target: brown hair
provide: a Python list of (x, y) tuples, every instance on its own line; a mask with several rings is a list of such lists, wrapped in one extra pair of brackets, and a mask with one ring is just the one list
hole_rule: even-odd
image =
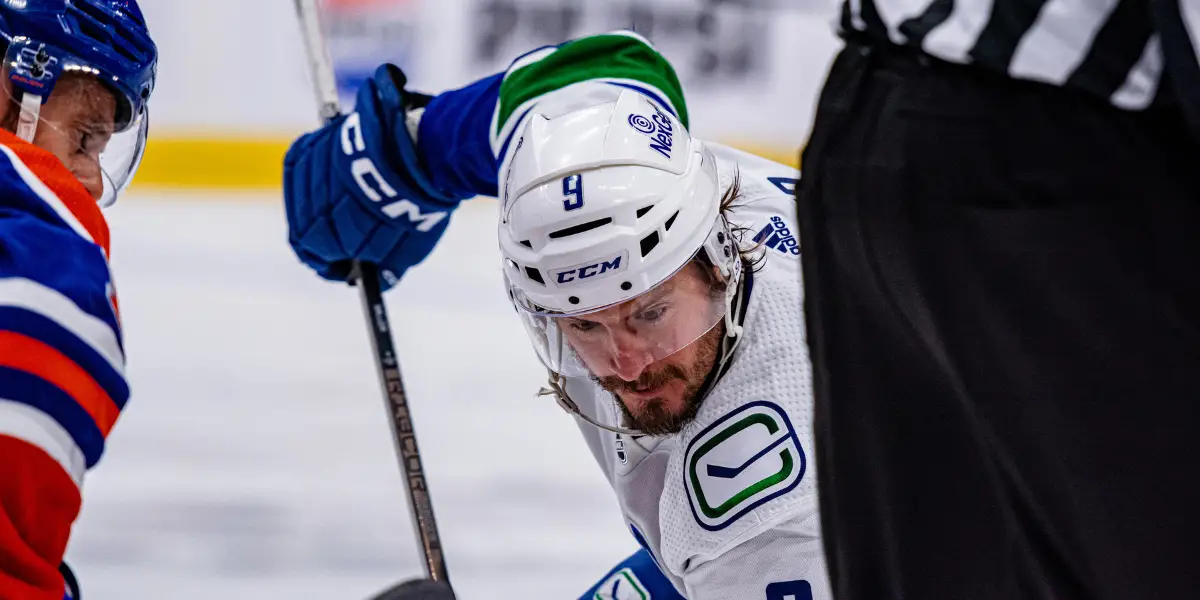
[[(754, 233), (751, 229), (737, 225), (732, 217), (732, 212), (743, 205), (740, 184), (740, 172), (735, 172), (733, 179), (728, 188), (723, 192), (719, 205), (719, 212), (729, 224), (734, 246), (739, 254), (743, 264), (743, 269), (758, 271), (764, 262), (765, 253), (761, 251), (762, 243), (755, 243), (749, 246), (741, 242), (748, 233)], [(709, 280), (711, 294), (715, 297), (725, 293), (726, 283), (716, 278), (715, 267), (704, 253), (700, 253), (693, 259), (702, 267), (702, 271)]]
[(761, 242), (748, 245), (744, 243), (746, 236), (754, 233), (751, 229), (737, 224), (732, 215), (734, 210), (744, 205), (741, 190), (741, 185), (740, 171), (735, 171), (732, 181), (723, 193), (719, 206), (720, 214), (726, 218), (735, 241), (735, 245), (745, 268), (757, 271), (761, 268), (765, 258), (765, 253), (761, 251), (762, 247)]

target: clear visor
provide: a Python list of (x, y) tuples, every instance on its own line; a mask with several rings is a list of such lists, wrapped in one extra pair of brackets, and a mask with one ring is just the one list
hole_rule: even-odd
[(112, 136), (99, 152), (98, 159), (100, 172), (103, 179), (103, 191), (99, 202), (102, 207), (111, 206), (130, 185), (143, 157), (149, 128), (148, 109), (143, 109), (142, 113), (136, 116), (131, 123), (129, 128)]
[(567, 377), (618, 377), (626, 381), (634, 381), (654, 364), (685, 348), (710, 331), (724, 318), (727, 307), (725, 296), (726, 287), (713, 268), (693, 259), (677, 272), (654, 288), (628, 301), (584, 313), (572, 314), (546, 312), (530, 302), (519, 288), (506, 280), (511, 296), (540, 359), (552, 371)]
[[(13, 102), (19, 110), (15, 133), (19, 137), (53, 153), (98, 202), (103, 207), (111, 206), (130, 184), (143, 156), (149, 127), (148, 109), (144, 108), (126, 124), (116, 124), (116, 95), (101, 84), (66, 86), (60, 83), (49, 102), (43, 104), (40, 97), (29, 93), (22, 94), (20, 102)], [(115, 129), (118, 125), (126, 125), (120, 132)]]

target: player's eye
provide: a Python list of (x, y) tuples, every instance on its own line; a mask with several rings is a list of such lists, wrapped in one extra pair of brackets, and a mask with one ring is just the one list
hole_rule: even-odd
[(598, 323), (581, 319), (568, 319), (568, 326), (575, 331), (586, 333), (594, 330), (599, 327)]
[(638, 312), (634, 317), (641, 321), (652, 323), (659, 321), (664, 318), (668, 310), (668, 306), (665, 304), (659, 304)]
[(111, 128), (97, 123), (80, 123), (76, 125), (75, 132), (78, 153), (87, 155), (97, 159), (103, 151), (112, 135)]

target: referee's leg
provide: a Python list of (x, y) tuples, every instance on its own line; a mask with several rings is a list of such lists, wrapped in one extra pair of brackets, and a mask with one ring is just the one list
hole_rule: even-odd
[(918, 61), (912, 56), (875, 53), (850, 45), (834, 64), (822, 96), (798, 194), (810, 345), (816, 374), (817, 438), (823, 529), (835, 593), (840, 600), (901, 598), (1044, 599), (1191, 598), (1200, 590), (1196, 543), (1200, 543), (1200, 170), (1200, 151), (1173, 115), (1130, 114), (1073, 93)]

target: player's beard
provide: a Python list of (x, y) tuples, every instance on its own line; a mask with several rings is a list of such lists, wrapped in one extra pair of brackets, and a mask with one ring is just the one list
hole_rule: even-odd
[[(709, 373), (714, 367), (724, 331), (723, 324), (713, 328), (694, 342), (696, 346), (696, 357), (688, 369), (675, 364), (668, 364), (658, 371), (643, 373), (636, 381), (628, 382), (616, 376), (592, 377), (601, 387), (618, 397), (617, 404), (624, 418), (624, 423), (627, 427), (651, 436), (663, 436), (675, 434), (694, 419), (703, 401), (701, 394)], [(664, 398), (653, 398), (643, 403), (638, 415), (633, 414), (620, 398), (620, 392), (657, 387), (677, 379), (685, 382), (684, 407), (680, 411), (672, 412)]]

